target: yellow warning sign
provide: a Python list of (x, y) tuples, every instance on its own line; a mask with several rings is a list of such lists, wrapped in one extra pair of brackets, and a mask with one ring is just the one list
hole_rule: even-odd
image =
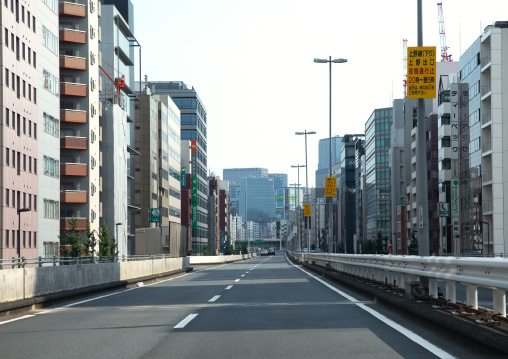
[(408, 47), (407, 51), (407, 98), (436, 98), (436, 47)]
[(310, 217), (311, 215), (311, 204), (304, 204), (304, 217)]
[(335, 197), (336, 195), (336, 178), (334, 177), (326, 177), (325, 180), (325, 196), (328, 197)]

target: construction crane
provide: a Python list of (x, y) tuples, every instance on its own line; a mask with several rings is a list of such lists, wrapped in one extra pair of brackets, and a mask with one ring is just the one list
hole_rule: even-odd
[(440, 3), (437, 3), (438, 7), (438, 14), (439, 32), (440, 36), (441, 54), (441, 60), (442, 62), (453, 61), (452, 59), (452, 55), (447, 53), (449, 48), (446, 44), (446, 39), (445, 28), (443, 10), (442, 6), (442, 2), (438, 2)]
[(403, 39), (403, 72), (404, 76), (403, 81), (403, 89), (404, 97), (406, 97), (407, 91), (407, 42), (408, 40), (407, 39)]
[(121, 103), (121, 97), (120, 90), (126, 89), (125, 88), (125, 77), (123, 74), (122, 76), (118, 81), (114, 81), (110, 75), (106, 72), (102, 66), (98, 66), (110, 80), (114, 85), (116, 89), (118, 98), (118, 105), (122, 104)]

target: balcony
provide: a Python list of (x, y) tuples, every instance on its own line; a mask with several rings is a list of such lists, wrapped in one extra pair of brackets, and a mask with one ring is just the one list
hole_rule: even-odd
[(85, 111), (77, 110), (65, 109), (61, 109), (60, 112), (60, 122), (63, 123), (83, 123), (81, 124), (87, 123), (87, 112)]
[(78, 2), (71, 2), (59, 1), (59, 15), (61, 16), (65, 16), (86, 17), (86, 9), (85, 5), (77, 3)]
[(482, 72), (486, 70), (488, 65), (492, 64), (491, 63), (491, 59), (490, 54), (486, 54), (488, 55), (481, 58), (481, 70)]
[(60, 64), (60, 69), (79, 70), (86, 70), (87, 68), (87, 62), (86, 58), (81, 57), (67, 56), (63, 56), (61, 55), (59, 60)]
[(60, 140), (60, 148), (62, 149), (75, 150), (86, 150), (87, 148), (87, 144), (88, 142), (86, 137), (61, 137)]
[(87, 168), (88, 168), (87, 164), (79, 163), (61, 163), (60, 168), (60, 175), (63, 176), (79, 176), (83, 177), (87, 176)]
[(489, 84), (486, 85), (481, 87), (481, 92), (482, 100), (483, 100), (491, 94), (491, 85)]
[[(72, 218), (70, 217), (61, 217), (60, 220), (60, 230), (69, 230), (71, 229), (69, 224), (68, 221)], [(87, 219), (85, 218), (77, 218), (77, 225), (76, 230), (86, 230), (86, 225)]]
[(493, 210), (493, 201), (491, 200), (484, 200), (482, 203), (482, 207), (483, 213), (492, 212)]
[(492, 145), (490, 141), (483, 141), (482, 144), (482, 154), (485, 153), (486, 153), (492, 150)]
[(71, 96), (86, 97), (87, 95), (87, 88), (86, 84), (72, 83), (65, 82), (61, 82), (60, 85), (60, 95), (67, 96)]
[(60, 199), (61, 203), (80, 203), (82, 204), (87, 203), (87, 192), (85, 191), (70, 191), (66, 190), (68, 191), (60, 191)]
[(59, 30), (59, 36), (60, 42), (73, 43), (86, 44), (87, 39), (86, 38), (86, 32), (84, 31), (71, 29), (69, 28), (64, 28)]

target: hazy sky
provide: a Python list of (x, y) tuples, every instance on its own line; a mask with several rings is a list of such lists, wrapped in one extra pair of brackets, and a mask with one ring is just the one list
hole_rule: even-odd
[[(263, 167), (274, 173), (288, 173), (290, 183), (297, 183), (297, 170), (290, 165), (305, 164), (304, 136), (294, 136), (295, 131), (317, 131), (316, 135), (308, 136), (308, 166), (309, 186), (314, 186), (318, 157), (318, 139), (329, 137), (329, 65), (313, 63), (313, 58), (347, 58), (347, 63), (332, 65), (332, 135), (365, 132), (365, 123), (375, 108), (390, 107), (392, 98), (401, 98), (403, 93), (403, 39), (408, 38), (408, 46), (417, 46), (416, 0), (381, 1), (299, 0), (132, 0), (135, 11), (135, 35), (142, 46), (142, 73), (153, 81), (182, 81), (195, 87), (207, 110), (208, 118), (208, 169), (221, 176), (224, 168), (249, 167)], [(495, 21), (508, 20), (508, 0), (443, 0), (447, 44), (455, 61), (481, 33), (485, 27)], [(437, 1), (423, 0), (423, 46), (436, 46), (440, 54)], [(300, 169), (300, 183), (305, 186), (305, 170)]]

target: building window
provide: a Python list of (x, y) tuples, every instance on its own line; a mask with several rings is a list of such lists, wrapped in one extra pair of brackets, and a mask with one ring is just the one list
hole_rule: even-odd
[(59, 121), (46, 113), (43, 114), (44, 126), (44, 131), (53, 136), (58, 137), (59, 137)]
[(58, 39), (55, 35), (44, 26), (42, 26), (44, 45), (52, 52), (56, 55), (58, 55), (58, 43), (59, 45)]
[(59, 219), (59, 202), (57, 201), (52, 200), (48, 199), (44, 199), (44, 218), (55, 219)]
[[(59, 79), (44, 69), (43, 71), (44, 81), (44, 89), (48, 90), (51, 93), (57, 96), (59, 95)], [(34, 93), (34, 97), (35, 99), (35, 95)]]
[(46, 156), (45, 155), (43, 159), (44, 161), (44, 175), (57, 178), (59, 177), (59, 161), (55, 159)]

